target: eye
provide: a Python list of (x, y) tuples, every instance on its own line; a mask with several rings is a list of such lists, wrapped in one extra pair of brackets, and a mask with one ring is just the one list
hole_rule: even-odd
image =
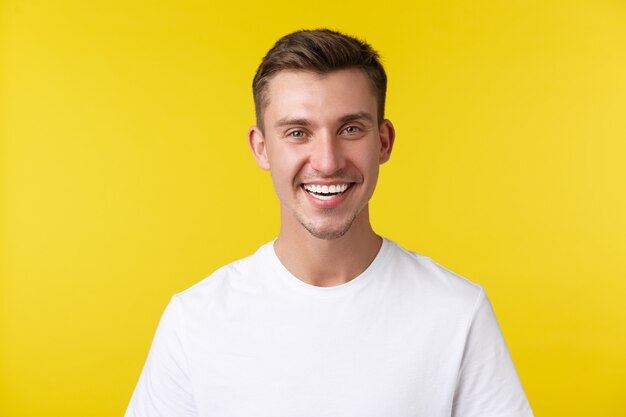
[(304, 138), (306, 137), (306, 133), (302, 130), (294, 130), (287, 133), (287, 137), (298, 139)]
[(357, 126), (351, 125), (344, 128), (344, 131), (349, 134), (355, 134), (361, 132), (361, 128)]

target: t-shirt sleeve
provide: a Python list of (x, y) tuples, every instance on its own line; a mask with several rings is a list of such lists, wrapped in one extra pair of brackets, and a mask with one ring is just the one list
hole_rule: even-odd
[(474, 316), (469, 328), (453, 404), (452, 417), (533, 417), (532, 413), (491, 305), (482, 289), (476, 304)]
[(125, 417), (186, 417), (197, 416), (189, 376), (188, 366), (184, 346), (184, 326), (180, 302), (175, 296), (170, 302), (162, 315), (145, 364), (125, 415)]

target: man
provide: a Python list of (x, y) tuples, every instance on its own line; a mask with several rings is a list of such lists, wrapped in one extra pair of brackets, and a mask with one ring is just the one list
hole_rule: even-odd
[(336, 32), (321, 30), (295, 32), (279, 40), (261, 63), (253, 82), (257, 122), (248, 132), (249, 145), (260, 168), (270, 171), (280, 206), (281, 225), (278, 239), (261, 247), (254, 255), (223, 267), (197, 285), (173, 297), (162, 318), (143, 371), (127, 411), (126, 416), (289, 417), (533, 416), (489, 303), (481, 287), (452, 273), (425, 257), (405, 250), (374, 233), (369, 221), (368, 204), (376, 184), (380, 165), (390, 158), (395, 136), (393, 125), (384, 116), (386, 74), (371, 46)]

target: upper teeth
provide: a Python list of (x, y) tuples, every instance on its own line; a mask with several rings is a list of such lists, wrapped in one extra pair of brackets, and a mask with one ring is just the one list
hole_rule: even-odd
[(348, 188), (348, 184), (329, 185), (321, 185), (305, 184), (304, 186), (305, 190), (319, 194), (340, 193), (344, 192)]

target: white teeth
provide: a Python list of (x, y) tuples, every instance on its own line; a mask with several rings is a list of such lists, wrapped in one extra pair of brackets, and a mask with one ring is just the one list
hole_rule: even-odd
[(331, 195), (314, 195), (314, 197), (320, 200), (329, 200), (334, 197)]
[(338, 194), (342, 193), (348, 189), (349, 184), (325, 185), (305, 184), (304, 189), (309, 192), (316, 194), (315, 197), (319, 197), (325, 200), (329, 199), (333, 196), (327, 194)]

